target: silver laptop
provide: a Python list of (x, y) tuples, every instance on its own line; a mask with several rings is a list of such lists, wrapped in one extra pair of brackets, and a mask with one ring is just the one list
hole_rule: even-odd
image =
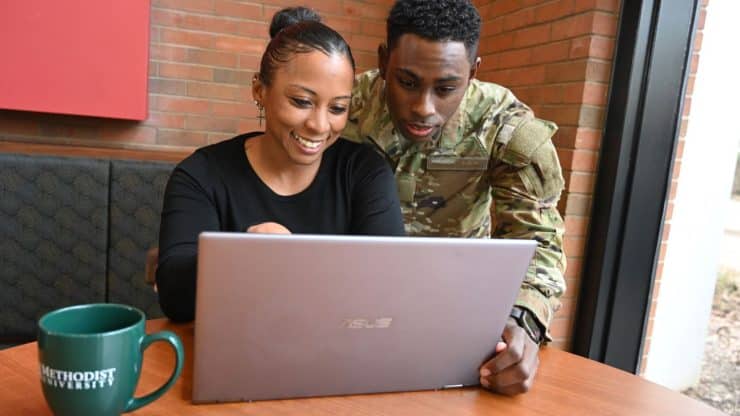
[(535, 249), (535, 241), (440, 238), (279, 235), (210, 232), (200, 234), (199, 244), (194, 356), (193, 402), (243, 401), (449, 388), (479, 384), (478, 367), (491, 357)]

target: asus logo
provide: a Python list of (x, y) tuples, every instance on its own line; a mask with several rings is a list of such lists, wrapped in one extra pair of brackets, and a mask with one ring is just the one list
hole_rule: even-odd
[(378, 318), (373, 320), (367, 319), (344, 319), (342, 323), (342, 327), (352, 329), (380, 329), (389, 328), (392, 322), (392, 318)]

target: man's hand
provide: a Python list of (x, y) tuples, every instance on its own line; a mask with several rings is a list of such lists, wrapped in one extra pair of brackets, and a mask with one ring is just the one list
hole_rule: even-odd
[(514, 395), (526, 392), (531, 388), (539, 363), (538, 353), (540, 348), (513, 319), (509, 318), (502, 334), (503, 342), (498, 342), (495, 351), (495, 356), (480, 367), (480, 382), (482, 386), (495, 392), (507, 395)]
[(278, 234), (292, 234), (289, 230), (281, 224), (273, 222), (266, 222), (250, 226), (246, 231), (249, 233)]

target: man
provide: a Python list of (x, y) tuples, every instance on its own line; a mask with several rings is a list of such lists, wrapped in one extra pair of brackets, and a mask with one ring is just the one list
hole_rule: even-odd
[(551, 138), (556, 130), (555, 124), (534, 118), (531, 110), (504, 87), (474, 79), (481, 62), (477, 52), (480, 33), (480, 16), (469, 0), (399, 0), (393, 6), (387, 21), (387, 44), (379, 46), (379, 69), (359, 75), (354, 89), (348, 126), (342, 135), (371, 143), (385, 156), (395, 171), (407, 233), (411, 235), (480, 238), (488, 237), (534, 239), (539, 243), (512, 312), (496, 350), (497, 354), (480, 368), (480, 381), (483, 386), (497, 392), (510, 395), (526, 392), (531, 386), (538, 366), (538, 344), (550, 340), (547, 329), (564, 289), (565, 256), (562, 250), (563, 222), (556, 207), (564, 183), (558, 159)]

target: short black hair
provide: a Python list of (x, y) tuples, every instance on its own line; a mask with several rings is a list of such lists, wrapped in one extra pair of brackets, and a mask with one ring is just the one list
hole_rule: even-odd
[(476, 58), (480, 35), (481, 18), (475, 6), (468, 0), (397, 0), (392, 8), (387, 19), (387, 46), (389, 51), (393, 49), (402, 35), (410, 33), (432, 41), (447, 41), (462, 42), (472, 63)]
[(259, 79), (264, 85), (270, 85), (275, 70), (282, 64), (287, 62), (299, 53), (309, 53), (315, 51), (319, 51), (329, 56), (335, 54), (346, 57), (351, 65), (353, 72), (355, 71), (355, 62), (349, 46), (345, 40), (339, 33), (320, 22), (320, 16), (313, 11), (304, 7), (294, 7), (280, 10), (273, 17), (270, 27), (271, 38), (261, 59)]
[(313, 10), (305, 7), (300, 6), (298, 7), (289, 7), (280, 10), (273, 15), (269, 29), (269, 35), (271, 39), (274, 38), (277, 33), (284, 28), (296, 23), (304, 21), (310, 21), (321, 22), (321, 16)]

